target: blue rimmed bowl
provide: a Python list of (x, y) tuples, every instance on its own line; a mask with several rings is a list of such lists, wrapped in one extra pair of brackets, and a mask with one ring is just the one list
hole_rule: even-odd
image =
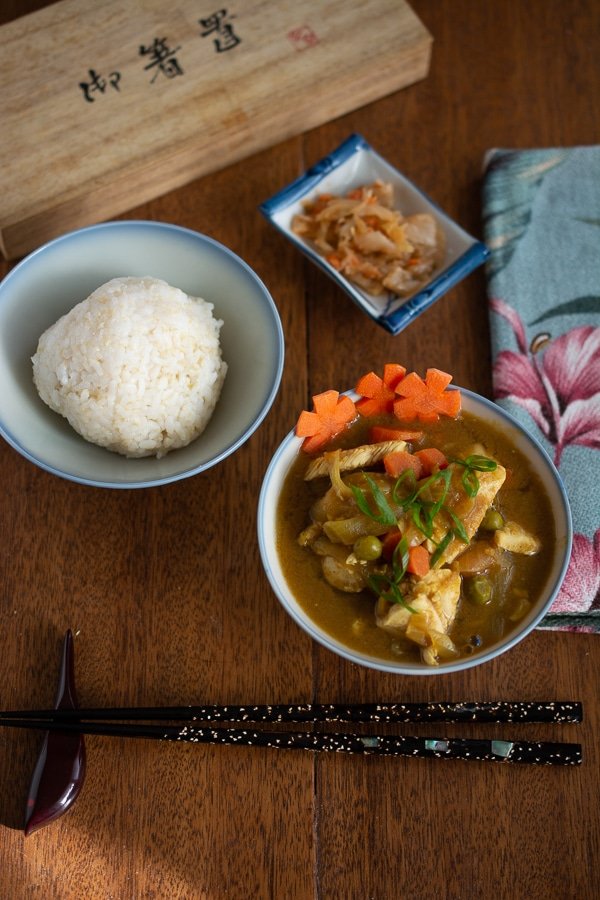
[[(0, 284), (0, 397), (0, 435), (24, 457), (53, 474), (82, 484), (112, 488), (142, 488), (165, 484), (200, 473), (234, 453), (257, 430), (273, 403), (281, 380), (284, 358), (284, 338), (278, 311), (266, 286), (242, 259), (214, 239), (182, 227), (153, 221), (116, 221), (76, 230), (46, 244), (21, 261)], [(107, 280), (124, 275), (155, 277), (214, 304), (214, 315), (222, 320), (221, 347), (228, 370), (221, 395), (207, 428), (195, 441), (160, 458), (129, 459), (83, 440), (62, 417), (48, 408), (40, 398), (33, 383), (31, 358), (43, 331)]]
[(461, 389), (463, 410), (499, 430), (526, 458), (541, 480), (549, 498), (556, 538), (555, 551), (541, 591), (528, 613), (516, 624), (513, 630), (495, 643), (462, 658), (433, 666), (401, 659), (390, 661), (360, 651), (346, 645), (313, 620), (294, 594), (286, 579), (278, 550), (278, 506), (285, 479), (301, 450), (302, 439), (290, 431), (276, 451), (266, 471), (260, 492), (257, 517), (258, 542), (264, 570), (274, 593), (284, 609), (302, 630), (325, 648), (352, 663), (393, 674), (435, 676), (468, 669), (492, 660), (507, 652), (532, 632), (548, 612), (558, 594), (566, 573), (571, 553), (573, 534), (571, 514), (566, 492), (558, 472), (541, 444), (499, 405), (468, 390)]
[[(260, 210), (271, 223), (338, 284), (367, 315), (392, 334), (398, 333), (448, 291), (484, 262), (489, 252), (483, 243), (467, 233), (410, 180), (375, 151), (361, 135), (353, 134), (331, 153), (313, 166), (295, 181), (261, 204)], [(429, 213), (436, 219), (445, 237), (445, 256), (429, 281), (411, 295), (403, 297), (390, 293), (379, 296), (372, 295), (359, 287), (338, 271), (308, 243), (292, 231), (292, 218), (303, 210), (302, 203), (322, 193), (344, 194), (359, 186), (378, 180), (393, 184), (396, 207), (406, 216), (418, 213)]]

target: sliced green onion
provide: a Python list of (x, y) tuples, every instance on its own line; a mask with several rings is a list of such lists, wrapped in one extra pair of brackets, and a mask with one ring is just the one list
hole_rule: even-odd
[(497, 468), (497, 464), (494, 460), (484, 456), (475, 454), (466, 457), (464, 461), (469, 468), (474, 469), (478, 471), (485, 472), (495, 471)]
[(350, 485), (357, 505), (360, 511), (375, 521), (381, 524), (392, 526), (396, 524), (396, 518), (383, 493), (373, 479), (366, 475), (364, 476), (369, 485), (374, 501), (379, 511), (377, 514), (373, 512), (367, 499), (364, 491), (355, 485)]
[(380, 520), (382, 524), (391, 525), (395, 525), (397, 520), (395, 515), (388, 502), (384, 494), (374, 480), (369, 475), (364, 475), (370, 488), (377, 507), (380, 512)]
[[(417, 481), (415, 473), (413, 469), (406, 469), (397, 479), (392, 490), (392, 498), (395, 503), (403, 507), (410, 502), (413, 495), (417, 487)], [(409, 494), (403, 497), (399, 497), (398, 490), (406, 481), (408, 484)]]
[(409, 561), (409, 552), (408, 543), (405, 537), (402, 537), (397, 543), (392, 555), (392, 569), (394, 576), (394, 580), (398, 585), (406, 573)]
[(417, 612), (406, 601), (400, 590), (399, 585), (387, 576), (380, 574), (371, 574), (366, 577), (367, 584), (376, 596), (380, 597), (391, 603), (396, 603), (404, 607), (412, 613)]
[(454, 533), (453, 530), (449, 530), (441, 541), (440, 541), (431, 557), (430, 564), (431, 568), (433, 568), (444, 552), (454, 537)]
[(480, 484), (475, 472), (490, 472), (496, 470), (498, 464), (493, 460), (487, 457), (477, 454), (473, 454), (463, 459), (459, 458), (453, 458), (449, 461), (462, 466), (465, 470), (462, 476), (462, 484), (468, 496), (472, 498), (476, 496), (479, 490)]
[(389, 588), (390, 580), (387, 575), (379, 573), (368, 573), (366, 576), (366, 581), (371, 590), (378, 596), (381, 596)]
[(417, 528), (429, 538), (432, 536), (433, 530), (433, 525), (432, 518), (428, 515), (428, 511), (423, 504), (414, 503), (411, 512), (413, 522)]
[(469, 497), (474, 498), (478, 493), (480, 485), (479, 480), (474, 470), (470, 468), (465, 468), (462, 477), (462, 483), (466, 493)]
[(454, 535), (463, 542), (469, 544), (469, 538), (462, 522), (450, 509), (444, 508), (445, 513), (451, 518), (454, 524)]

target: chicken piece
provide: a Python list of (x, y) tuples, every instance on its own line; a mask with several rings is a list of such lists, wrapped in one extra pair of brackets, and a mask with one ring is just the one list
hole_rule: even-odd
[(482, 572), (486, 572), (493, 567), (499, 565), (500, 551), (495, 546), (488, 541), (479, 541), (475, 540), (461, 553), (457, 557), (451, 567), (462, 575), (480, 575)]
[(320, 523), (313, 523), (305, 528), (300, 534), (297, 539), (299, 546), (311, 547), (315, 540), (322, 532), (322, 527)]
[(462, 575), (471, 575), (480, 574), (487, 571), (494, 566), (498, 565), (499, 552), (497, 547), (491, 545), (488, 541), (476, 540), (469, 545), (463, 552), (459, 554), (452, 567)]
[(541, 548), (541, 541), (534, 535), (525, 530), (523, 527), (513, 522), (506, 522), (502, 528), (494, 532), (494, 541), (496, 545), (502, 549), (515, 553), (527, 555), (535, 555)]
[(461, 579), (459, 574), (448, 569), (430, 571), (425, 577), (413, 583), (405, 598), (410, 609), (398, 604), (391, 605), (381, 598), (376, 609), (376, 622), (379, 627), (398, 637), (402, 637), (419, 646), (422, 660), (428, 665), (437, 666), (441, 660), (455, 657), (458, 652), (448, 633), (455, 617), (460, 595)]
[(332, 556), (324, 556), (321, 560), (322, 571), (325, 578), (333, 587), (347, 593), (357, 593), (363, 590), (366, 586), (365, 574), (363, 569), (359, 564), (352, 565), (348, 562), (344, 563)]
[(310, 550), (316, 555), (320, 557), (332, 557), (342, 563), (346, 563), (348, 556), (348, 546), (341, 544), (334, 544), (324, 535), (319, 535), (310, 546)]
[(376, 611), (376, 625), (395, 636), (406, 636), (407, 627), (416, 612), (420, 619), (424, 619), (429, 630), (441, 633), (447, 633), (455, 617), (461, 589), (461, 579), (460, 574), (449, 569), (430, 570), (423, 578), (412, 583), (405, 597), (406, 603), (411, 609), (399, 604), (393, 604), (384, 610)]
[(323, 529), (328, 539), (333, 543), (340, 543), (350, 546), (361, 537), (369, 535), (382, 535), (389, 531), (391, 525), (383, 523), (379, 523), (370, 517), (363, 514), (359, 514), (348, 518), (327, 521), (323, 523)]
[[(372, 466), (379, 462), (383, 457), (389, 453), (406, 449), (406, 441), (396, 440), (364, 445), (348, 450), (339, 451), (339, 463), (340, 471), (347, 471)], [(309, 465), (304, 476), (304, 480), (311, 480), (315, 478), (329, 475), (331, 454), (327, 453), (313, 460)]]
[[(463, 523), (469, 542), (473, 537), (506, 478), (506, 470), (499, 463), (494, 471), (477, 472), (479, 487), (476, 497), (469, 497), (462, 484), (463, 467), (454, 463), (450, 465), (452, 472), (448, 496), (445, 506)], [(467, 546), (464, 542), (455, 537), (450, 542), (436, 563), (437, 569), (453, 561)], [(443, 512), (439, 513), (435, 520), (432, 538), (435, 543), (439, 543), (453, 526), (452, 520)]]

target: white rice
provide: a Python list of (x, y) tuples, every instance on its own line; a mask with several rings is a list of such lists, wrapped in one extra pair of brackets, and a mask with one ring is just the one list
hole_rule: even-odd
[(43, 401), (52, 409), (66, 418), (74, 429), (87, 440), (128, 457), (163, 456), (172, 449), (184, 447), (200, 435), (208, 423), (219, 397), (227, 368), (222, 358), (219, 338), (222, 322), (213, 317), (213, 304), (191, 296), (157, 278), (120, 277), (105, 283), (43, 333), (32, 361), (34, 382)]

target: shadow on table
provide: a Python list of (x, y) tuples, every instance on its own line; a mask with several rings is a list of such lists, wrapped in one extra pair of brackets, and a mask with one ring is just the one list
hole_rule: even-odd
[[(44, 732), (2, 727), (0, 731), (0, 825), (19, 830), (24, 829), (27, 797), (36, 762), (44, 741)], [(16, 690), (11, 693), (10, 700), (3, 698), (2, 707), (7, 703), (12, 709), (52, 707), (59, 676), (60, 657), (64, 636), (47, 623), (42, 623), (28, 635), (28, 644), (35, 649), (36, 671), (48, 673), (46, 679), (36, 678), (32, 680), (27, 678), (28, 668), (23, 669), (17, 677)]]
[(19, 830), (24, 829), (27, 795), (33, 771), (43, 740), (42, 732), (28, 732), (2, 728), (0, 735), (0, 825)]

